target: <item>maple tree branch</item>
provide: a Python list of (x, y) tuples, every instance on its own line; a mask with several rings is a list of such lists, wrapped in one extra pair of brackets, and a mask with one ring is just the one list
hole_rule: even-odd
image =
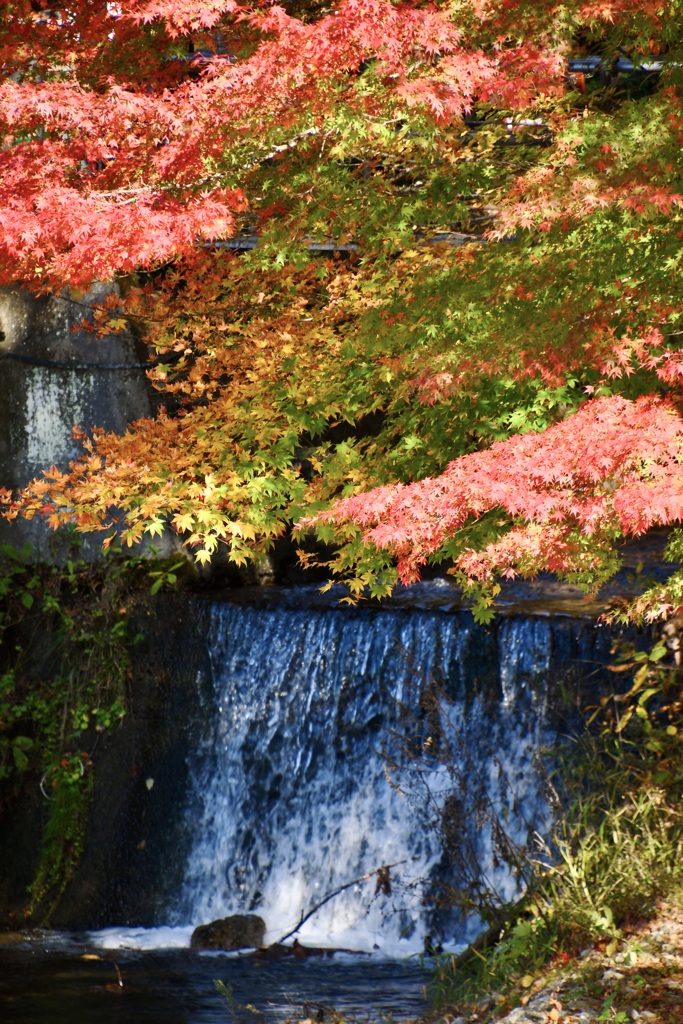
[(300, 140), (306, 137), (319, 134), (319, 128), (314, 126), (299, 133), (285, 143), (280, 145), (273, 146), (270, 152), (261, 158), (259, 162), (263, 162), (273, 158), (280, 153), (285, 152), (289, 149), (293, 149)]

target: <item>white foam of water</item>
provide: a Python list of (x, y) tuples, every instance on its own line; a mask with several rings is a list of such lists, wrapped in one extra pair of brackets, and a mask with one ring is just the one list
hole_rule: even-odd
[(108, 950), (123, 949), (148, 951), (152, 950), (189, 948), (192, 931), (191, 927), (174, 927), (164, 926), (153, 928), (136, 928), (114, 927), (88, 933), (88, 938), (94, 947)]
[[(421, 953), (422, 949), (408, 939), (389, 943), (381, 933), (364, 932), (362, 944), (358, 945), (359, 934), (357, 929), (337, 930), (332, 943), (328, 931), (311, 923), (298, 932), (296, 938), (305, 947), (335, 949), (335, 962), (361, 954), (369, 953), (390, 959), (406, 959)], [(163, 926), (148, 928), (113, 927), (87, 933), (87, 945), (92, 948), (110, 951), (125, 950), (148, 952), (176, 949), (189, 949), (192, 932), (192, 926), (175, 927)], [(198, 951), (198, 955), (206, 956), (243, 955), (249, 951), (245, 949), (233, 953), (217, 950)], [(54, 947), (71, 946), (71, 937), (56, 935), (51, 943)], [(274, 930), (270, 935), (266, 933), (264, 944), (267, 945), (278, 937)], [(295, 938), (290, 938), (284, 945), (292, 946)], [(460, 946), (452, 948), (459, 950)]]

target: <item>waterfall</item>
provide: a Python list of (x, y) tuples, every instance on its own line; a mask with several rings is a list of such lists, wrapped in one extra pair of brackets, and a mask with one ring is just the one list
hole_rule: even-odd
[[(206, 723), (202, 740), (189, 755), (192, 782), (185, 823), (193, 838), (184, 884), (168, 916), (174, 925), (200, 924), (235, 912), (259, 912), (267, 922), (267, 942), (276, 941), (329, 893), (383, 865), (392, 863), (392, 893), (375, 895), (376, 877), (360, 882), (328, 901), (296, 935), (303, 944), (382, 951), (393, 956), (420, 950), (428, 932), (457, 947), (472, 931), (457, 915), (437, 915), (432, 903), (443, 876), (458, 884), (439, 823), (446, 799), (466, 801), (463, 790), (473, 786), (518, 842), (525, 841), (524, 831), (547, 827), (549, 815), (537, 770), (537, 753), (557, 729), (549, 709), (564, 679), (588, 670), (596, 659), (594, 627), (570, 619), (508, 617), (489, 627), (476, 626), (467, 612), (268, 607), (215, 603), (210, 628), (211, 677), (206, 698)], [(500, 862), (490, 828), (470, 820), (467, 827), (469, 848), (501, 898), (513, 898), (517, 883), (509, 867)], [(452, 751), (444, 763), (437, 757), (391, 769), (405, 736), (426, 740), (437, 715), (439, 747)], [(426, 708), (425, 690), (435, 682), (441, 695), (438, 707)]]

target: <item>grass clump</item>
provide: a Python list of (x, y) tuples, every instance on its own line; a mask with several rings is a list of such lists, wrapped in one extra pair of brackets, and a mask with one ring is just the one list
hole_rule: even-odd
[(524, 895), (516, 904), (501, 908), (490, 932), (461, 955), (437, 957), (432, 990), (437, 1007), (482, 1008), (482, 995), (495, 993), (485, 1005), (500, 1012), (525, 996), (538, 972), (553, 962), (561, 964), (597, 943), (611, 955), (622, 938), (624, 927), (653, 915), (658, 900), (677, 890), (683, 882), (683, 674), (680, 655), (683, 618), (667, 623), (661, 637), (649, 654), (623, 645), (612, 668), (632, 684), (626, 692), (602, 698), (599, 705), (589, 710), (589, 728), (568, 753), (563, 753), (553, 779), (555, 825), (547, 841), (537, 836), (535, 848), (524, 851)]

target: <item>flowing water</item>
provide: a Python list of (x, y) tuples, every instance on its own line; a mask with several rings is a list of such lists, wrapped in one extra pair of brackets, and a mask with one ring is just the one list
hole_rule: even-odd
[[(557, 736), (562, 696), (598, 670), (606, 659), (608, 632), (572, 618), (508, 616), (487, 627), (476, 626), (468, 613), (444, 607), (348, 610), (311, 604), (304, 592), (255, 605), (215, 602), (209, 636), (211, 676), (197, 681), (203, 695), (201, 741), (188, 751), (191, 785), (182, 816), (191, 841), (183, 885), (154, 929), (114, 928), (44, 946), (39, 940), (28, 958), (17, 949), (0, 951), (0, 960), (29, 973), (31, 960), (79, 1021), (165, 1020), (194, 1024), (228, 1019), (248, 1003), (273, 1020), (297, 1015), (306, 999), (372, 1015), (376, 1006), (405, 1019), (421, 1010), (425, 977), (419, 960), (427, 939), (456, 950), (471, 938), (479, 924), (442, 905), (449, 886), (463, 886), (469, 870), (479, 871), (498, 900), (513, 899), (519, 883), (496, 843), (496, 821), (520, 846), (549, 824), (538, 751)], [(294, 929), (319, 904), (295, 935), (302, 945), (358, 951), (325, 964), (317, 960), (263, 963), (245, 958), (189, 953), (192, 927), (238, 911), (262, 914), (270, 943)], [(56, 1015), (49, 986), (33, 985), (11, 968), (0, 976), (0, 994), (20, 1024), (57, 1024), (69, 1014)], [(212, 990), (215, 977), (232, 986), (233, 1010)], [(377, 869), (392, 864), (384, 885), (377, 886)], [(406, 747), (424, 752), (417, 760), (406, 756)], [(450, 807), (450, 823), (444, 826), (443, 807)]]
[[(546, 819), (534, 757), (547, 734), (546, 715), (554, 626), (550, 619), (503, 619), (494, 635), (474, 625), (470, 616), (418, 611), (355, 612), (281, 608), (277, 612), (225, 604), (215, 607), (210, 642), (213, 669), (207, 729), (202, 746), (193, 755), (193, 791), (187, 813), (195, 840), (178, 904), (170, 909), (170, 920), (179, 925), (209, 921), (239, 911), (259, 912), (267, 922), (267, 942), (287, 933), (315, 904), (350, 881), (391, 863), (396, 881), (391, 897), (374, 897), (375, 876), (344, 891), (323, 906), (297, 933), (301, 943), (380, 951), (394, 957), (419, 952), (432, 925), (426, 899), (443, 852), (436, 819), (453, 774), (434, 758), (390, 774), (387, 759), (403, 733), (428, 733), (423, 696), (430, 681), (442, 687), (441, 724), (451, 738), (455, 757), (466, 758), (468, 775), (484, 780), (486, 792), (499, 814), (508, 816), (512, 798), (524, 800), (526, 818), (542, 828)], [(502, 896), (512, 897), (515, 885), (504, 865), (494, 867), (489, 835), (480, 835), (479, 854)], [(440, 936), (451, 945), (464, 942), (464, 933)]]

